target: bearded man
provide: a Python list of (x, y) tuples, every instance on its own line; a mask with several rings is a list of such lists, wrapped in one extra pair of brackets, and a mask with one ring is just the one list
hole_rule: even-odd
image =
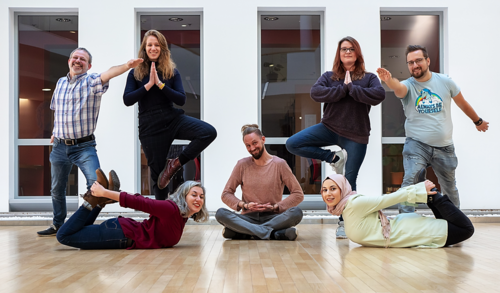
[[(222, 193), (222, 201), (233, 210), (241, 211), (241, 215), (221, 207), (214, 216), (220, 224), (224, 226), (223, 233), (223, 238), (236, 239), (296, 240), (298, 234), (296, 226), (302, 220), (303, 214), (301, 209), (296, 206), (303, 201), (304, 195), (299, 183), (284, 159), (269, 154), (264, 146), (265, 138), (256, 124), (242, 126), (243, 142), (251, 156), (238, 161)], [(234, 195), (238, 185), (242, 190), (242, 196), (241, 200)], [(290, 191), (290, 195), (283, 200), (283, 192), (285, 184)]]
[[(456, 206), (460, 206), (459, 196), (455, 178), (455, 172), (458, 162), (455, 152), (452, 136), (453, 126), (451, 118), (451, 101), (453, 100), (457, 105), (472, 121), (478, 131), (485, 132), (488, 128), (488, 122), (479, 117), (473, 108), (464, 98), (457, 84), (446, 75), (429, 71), (430, 60), (425, 46), (409, 45), (406, 51), (406, 58), (409, 71), (412, 77), (401, 82), (392, 76), (388, 70), (378, 67), (377, 72), (379, 76), (402, 102), (406, 118), (405, 124), (406, 140), (404, 145), (403, 154), (404, 175), (402, 187), (412, 185), (416, 174), (422, 169), (432, 166), (442, 190)], [(409, 213), (415, 210), (414, 204), (402, 203), (398, 205), (400, 213)]]

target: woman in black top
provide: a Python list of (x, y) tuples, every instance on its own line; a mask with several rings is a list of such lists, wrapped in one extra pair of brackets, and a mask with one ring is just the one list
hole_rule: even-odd
[[(286, 145), (289, 152), (303, 157), (317, 159), (331, 164), (334, 171), (345, 176), (352, 186), (352, 190), (356, 190), (356, 181), (358, 173), (365, 156), (370, 132), (370, 123), (369, 114), (371, 106), (379, 105), (385, 98), (385, 91), (376, 75), (365, 71), (364, 61), (359, 43), (353, 37), (345, 37), (339, 41), (335, 59), (332, 71), (325, 72), (311, 88), (311, 97), (315, 102), (324, 103), (322, 122), (298, 132), (287, 140)], [(346, 238), (341, 217), (339, 229), (337, 229), (337, 238)], [(342, 149), (333, 153), (330, 146), (337, 145)]]
[[(153, 191), (156, 199), (164, 199), (168, 197), (168, 192), (165, 188), (178, 170), (189, 161), (195, 159), (217, 136), (216, 129), (206, 122), (185, 115), (182, 109), (175, 108), (173, 104), (183, 106), (187, 100), (182, 84), (182, 79), (171, 58), (165, 37), (159, 31), (151, 30), (145, 34), (139, 50), (139, 58), (143, 58), (144, 62), (129, 73), (123, 99), (126, 106), (131, 106), (138, 102), (139, 108), (139, 137), (151, 171), (151, 178), (153, 182)], [(190, 140), (190, 143), (177, 158), (167, 160), (167, 155), (174, 139)]]

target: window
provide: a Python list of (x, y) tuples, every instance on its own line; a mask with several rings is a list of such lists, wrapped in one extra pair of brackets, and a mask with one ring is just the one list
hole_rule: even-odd
[[(322, 74), (321, 63), (322, 59), (321, 38), (321, 15), (272, 13), (264, 12), (259, 15), (260, 29), (260, 121), (261, 128), (266, 138), (266, 147), (270, 154), (275, 155), (286, 160), (300, 184), (305, 194), (309, 194), (317, 196), (320, 192), (322, 175), (321, 161), (296, 156), (288, 152), (285, 146), (286, 139), (298, 132), (321, 121), (321, 104), (313, 101), (310, 97), (310, 90), (312, 86)], [(285, 194), (290, 193), (285, 188)]]
[[(401, 81), (411, 77), (406, 62), (405, 48), (410, 44), (426, 46), (431, 62), (429, 70), (438, 73), (442, 72), (441, 43), (441, 15), (437, 13), (400, 13), (390, 12), (390, 14), (382, 13), (380, 18), (381, 22), (381, 65), (391, 72), (392, 76)], [(405, 139), (405, 132), (404, 128), (405, 118), (401, 102), (387, 86), (383, 83), (386, 90), (386, 98), (382, 104), (382, 126), (383, 186), (383, 193), (389, 193), (395, 191), (401, 186), (404, 170), (402, 152)], [(435, 178), (431, 169), (427, 178)]]
[[(140, 15), (140, 35), (138, 47), (139, 47), (143, 37), (146, 32), (151, 29), (157, 30), (165, 36), (171, 53), (171, 56), (182, 78), (183, 87), (186, 93), (186, 101), (185, 105), (181, 107), (187, 115), (201, 120), (201, 15), (177, 15)], [(186, 180), (201, 180), (201, 155), (194, 160), (189, 162), (176, 174), (167, 187), (172, 192)], [(150, 195), (153, 193), (151, 189), (152, 184), (146, 158), (141, 146), (140, 151), (140, 160), (141, 168), (140, 172), (141, 194), (146, 195)], [(187, 146), (188, 141), (175, 140), (166, 158), (175, 158), (181, 153), (183, 148)]]
[[(17, 117), (15, 146), (17, 150), (17, 191), (15, 197), (40, 196), (50, 196), (51, 176), (49, 157), (52, 148), (50, 141), (53, 125), (53, 112), (50, 108), (50, 103), (57, 81), (68, 73), (68, 67), (67, 62), (72, 51), (78, 47), (78, 15), (17, 15), (17, 81), (18, 85), (16, 93), (17, 103), (16, 107)], [(78, 174), (77, 169), (74, 165), (69, 176), (67, 188), (67, 195), (77, 196), (78, 182)]]

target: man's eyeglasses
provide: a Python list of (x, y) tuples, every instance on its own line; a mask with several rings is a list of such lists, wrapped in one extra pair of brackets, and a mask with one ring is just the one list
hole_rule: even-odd
[(424, 58), (419, 58), (414, 61), (413, 60), (406, 62), (409, 66), (413, 66), (415, 64), (421, 64), (424, 60)]
[(340, 48), (340, 49), (342, 53), (351, 52), (355, 52), (355, 49), (353, 48)]

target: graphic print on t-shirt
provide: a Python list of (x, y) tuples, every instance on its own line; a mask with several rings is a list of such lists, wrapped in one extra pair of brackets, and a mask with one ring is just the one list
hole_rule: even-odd
[(442, 111), (443, 105), (443, 101), (440, 96), (432, 92), (428, 89), (425, 89), (421, 90), (420, 95), (416, 100), (415, 107), (416, 105), (416, 111), (419, 113), (424, 114), (437, 113)]

